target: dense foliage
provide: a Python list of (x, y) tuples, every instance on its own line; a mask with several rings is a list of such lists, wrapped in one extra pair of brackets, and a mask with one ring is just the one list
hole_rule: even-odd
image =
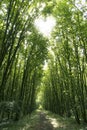
[(86, 122), (87, 122), (87, 30), (86, 25), (87, 27), (87, 21), (84, 16), (85, 10), (79, 10), (77, 6), (75, 6), (75, 3), (67, 0), (68, 1), (63, 0), (65, 1), (59, 2), (54, 6), (53, 10), (53, 14), (56, 18), (57, 22), (56, 26), (52, 35), (53, 36), (51, 42), (51, 48), (54, 54), (49, 56), (51, 58), (48, 62), (48, 69), (44, 76), (46, 76), (43, 80), (43, 85), (45, 86), (44, 91), (44, 105), (45, 109), (50, 110), (61, 115), (65, 115), (69, 117), (72, 115), (74, 115), (77, 122), (80, 123), (81, 118), (82, 119)]
[[(1, 8), (0, 15), (1, 19), (0, 20), (0, 103), (0, 109), (1, 119), (7, 116), (10, 117), (14, 116), (14, 109), (16, 114), (23, 115), (29, 113), (31, 113), (35, 106), (36, 88), (40, 81), (40, 80), (42, 73), (44, 61), (46, 59), (47, 55), (47, 48), (48, 44), (46, 39), (39, 33), (37, 31), (34, 26), (34, 21), (37, 16), (38, 9), (37, 8), (36, 3), (31, 2), (22, 0), (7, 0), (0, 2), (0, 10)], [(17, 104), (15, 108), (14, 107), (14, 104)], [(18, 105), (19, 109), (17, 109)]]

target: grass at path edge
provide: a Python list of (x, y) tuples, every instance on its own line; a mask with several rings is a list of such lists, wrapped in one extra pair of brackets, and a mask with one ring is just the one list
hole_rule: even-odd
[(54, 114), (50, 112), (43, 110), (37, 110), (31, 113), (33, 114), (29, 115), (28, 115), (20, 119), (19, 121), (15, 122), (11, 122), (7, 124), (2, 125), (0, 126), (0, 130), (37, 130), (34, 128), (38, 125), (39, 119), (39, 114), (40, 112), (44, 113), (46, 117), (50, 122), (53, 126), (54, 128), (54, 130), (87, 130), (87, 124), (83, 124), (79, 125), (75, 122), (75, 119), (71, 118), (67, 118), (59, 116), (56, 114)]

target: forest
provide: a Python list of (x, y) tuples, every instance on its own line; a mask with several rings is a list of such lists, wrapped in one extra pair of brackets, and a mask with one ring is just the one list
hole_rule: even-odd
[[(1, 0), (0, 3), (0, 123), (7, 121), (17, 121), (26, 116), (32, 114), (35, 110), (39, 108), (48, 111), (52, 112), (61, 117), (73, 118), (77, 124), (87, 124), (87, 1), (85, 0), (24, 0)], [(45, 36), (40, 30), (35, 23), (35, 20), (40, 18), (41, 16), (45, 22), (47, 18), (52, 17), (55, 19), (55, 25), (52, 30), (49, 36)], [(22, 130), (27, 130), (26, 128)]]

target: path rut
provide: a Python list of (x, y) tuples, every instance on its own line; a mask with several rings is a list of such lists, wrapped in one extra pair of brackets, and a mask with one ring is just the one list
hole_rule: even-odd
[(46, 119), (46, 117), (45, 113), (40, 112), (39, 117), (39, 121), (35, 129), (36, 130), (53, 130), (53, 126), (52, 125), (49, 121), (50, 120)]

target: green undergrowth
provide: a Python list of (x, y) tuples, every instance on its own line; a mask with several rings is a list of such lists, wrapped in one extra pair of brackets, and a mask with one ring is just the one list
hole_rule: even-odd
[(12, 122), (8, 122), (5, 124), (6, 123), (0, 124), (0, 130), (34, 130), (34, 128), (37, 123), (39, 119), (39, 116), (38, 111), (34, 111), (34, 113), (33, 111), (31, 115), (28, 115), (22, 118), (18, 121)]
[[(76, 122), (75, 119), (71, 118), (63, 117), (59, 116), (56, 114), (54, 114), (50, 112), (43, 110), (38, 110), (34, 111), (31, 115), (28, 115), (20, 119), (19, 121), (15, 122), (8, 122), (7, 124), (3, 124), (1, 125), (0, 123), (0, 130), (36, 130), (37, 127), (36, 127), (38, 124), (40, 120), (39, 116), (40, 114), (40, 112), (45, 114), (46, 118), (53, 126), (53, 130), (87, 130), (87, 124), (83, 124), (82, 122), (79, 126)], [(37, 130), (39, 130), (38, 128)]]
[(47, 116), (46, 117), (50, 122), (53, 126), (54, 128), (54, 130), (87, 130), (87, 124), (84, 124), (83, 121), (80, 125), (76, 123), (75, 119), (73, 118), (62, 117), (56, 114), (50, 113), (52, 112), (45, 111), (45, 113)]

